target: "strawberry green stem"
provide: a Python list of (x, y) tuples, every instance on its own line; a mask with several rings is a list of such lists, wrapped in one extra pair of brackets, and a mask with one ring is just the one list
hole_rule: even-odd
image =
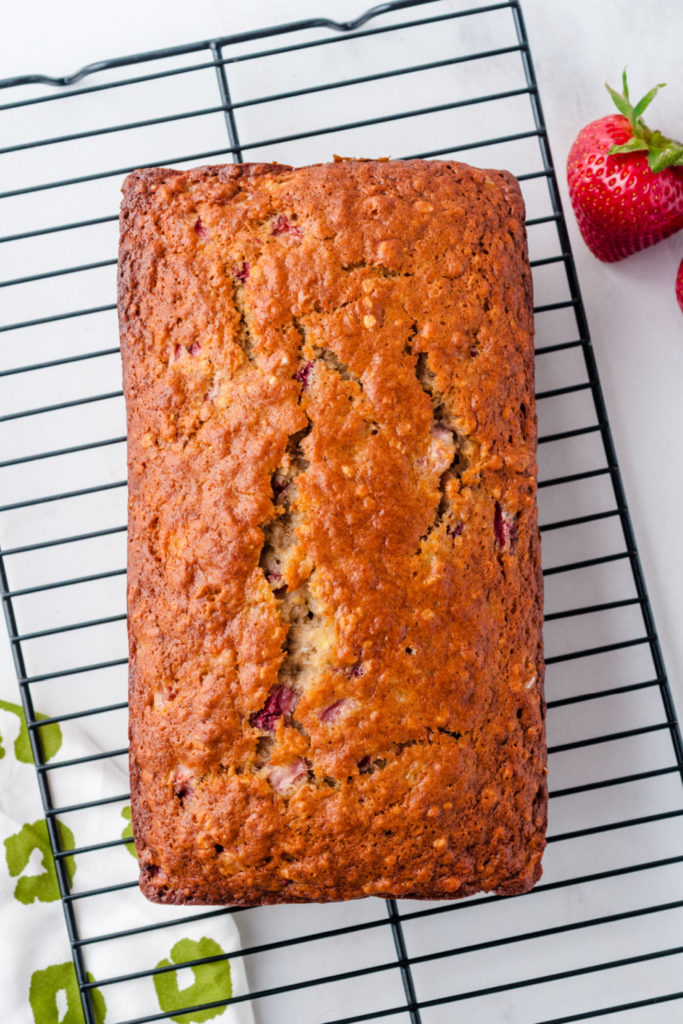
[(660, 131), (650, 129), (644, 122), (642, 118), (643, 113), (653, 100), (660, 88), (664, 87), (665, 83), (660, 83), (654, 87), (633, 106), (630, 100), (626, 70), (624, 69), (622, 77), (623, 92), (619, 93), (606, 83), (605, 84), (618, 110), (630, 123), (634, 135), (625, 143), (613, 146), (609, 151), (609, 155), (639, 151), (646, 151), (651, 171), (658, 172), (668, 167), (683, 166), (683, 144), (675, 140), (667, 138)]

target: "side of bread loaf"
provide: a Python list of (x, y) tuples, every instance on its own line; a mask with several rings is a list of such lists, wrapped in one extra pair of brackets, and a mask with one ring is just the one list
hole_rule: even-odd
[(132, 807), (142, 890), (161, 902), (254, 904), (382, 896), (454, 899), (480, 890), (514, 893), (529, 889), (540, 875), (546, 818), (541, 582), (537, 520), (531, 283), (520, 189), (512, 175), (449, 162), (347, 161), (298, 169), (268, 164), (135, 172), (126, 179), (121, 217), (119, 305), (129, 450), (128, 604)]

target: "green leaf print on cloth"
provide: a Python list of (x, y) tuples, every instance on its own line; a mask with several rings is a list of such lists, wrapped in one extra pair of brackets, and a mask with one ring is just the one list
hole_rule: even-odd
[[(231, 998), (232, 994), (232, 980), (229, 960), (225, 959), (220, 961), (191, 967), (195, 983), (181, 990), (178, 985), (178, 971), (173, 971), (154, 975), (154, 982), (160, 1009), (165, 1012)], [(182, 965), (188, 961), (209, 957), (225, 955), (218, 942), (204, 936), (198, 942), (188, 938), (179, 940), (172, 948), (169, 959), (164, 959), (157, 964), (157, 968), (170, 967), (172, 963)], [(200, 1024), (225, 1012), (226, 1006), (180, 1014), (169, 1018), (179, 1024)]]
[[(60, 895), (54, 860), (51, 851), (46, 821), (40, 819), (34, 823), (24, 825), (20, 831), (4, 840), (6, 862), (11, 877), (20, 876), (14, 891), (15, 898), (24, 905), (36, 901), (51, 902), (59, 899)], [(58, 820), (57, 825), (61, 847), (65, 849), (73, 849), (75, 844), (73, 834), (69, 828)], [(39, 852), (44, 870), (39, 874), (23, 874), (34, 851)], [(65, 857), (64, 862), (70, 886), (76, 869), (74, 857)]]
[[(36, 970), (31, 977), (29, 995), (29, 1000), (35, 1024), (84, 1024), (84, 1018), (75, 971), (73, 963), (69, 962), (54, 965), (42, 970)], [(103, 1024), (106, 1014), (106, 1004), (101, 992), (96, 989), (91, 989), (91, 1003), (96, 1024)], [(66, 1013), (61, 1017), (58, 1002), (58, 995), (62, 991), (66, 996)], [(87, 978), (90, 983), (95, 979), (88, 972)]]
[[(32, 764), (33, 759), (29, 737), (23, 709), (20, 705), (5, 701), (0, 699), (0, 710), (8, 712), (17, 716), (20, 722), (20, 730), (14, 744), (14, 752), (17, 760), (23, 763)], [(58, 723), (52, 723), (38, 730), (42, 742), (44, 758), (47, 762), (58, 752), (62, 742), (62, 733)], [(37, 713), (35, 718), (40, 721), (49, 717), (43, 714)], [(0, 743), (0, 759), (6, 754)]]
[[(122, 839), (131, 838), (133, 837), (133, 831), (131, 819), (132, 817), (131, 805), (127, 805), (122, 808), (121, 815), (128, 823), (124, 828), (121, 837)], [(134, 843), (127, 843), (124, 848), (137, 860), (137, 854)]]

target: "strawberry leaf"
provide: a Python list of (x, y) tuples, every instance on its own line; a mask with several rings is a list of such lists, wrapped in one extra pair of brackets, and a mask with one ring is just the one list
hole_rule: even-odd
[(648, 154), (648, 162), (651, 169), (655, 172), (661, 171), (668, 167), (677, 166), (683, 166), (683, 146), (676, 143), (671, 142), (662, 148), (655, 150), (650, 150)]
[(622, 153), (628, 153), (638, 151), (649, 150), (648, 143), (644, 140), (634, 136), (625, 143), (612, 146), (608, 152), (608, 155), (612, 155)]
[(635, 120), (639, 120), (646, 109), (655, 97), (658, 91), (663, 87), (665, 87), (666, 83), (660, 83), (654, 87), (638, 102), (633, 110), (633, 116)]
[(626, 70), (622, 74), (623, 93), (619, 93), (606, 83), (606, 87), (617, 109), (630, 123), (633, 133), (631, 138), (621, 145), (613, 145), (607, 155), (622, 154), (647, 150), (649, 167), (654, 172), (659, 172), (671, 166), (683, 166), (683, 144), (666, 137), (658, 130), (652, 130), (642, 121), (642, 115), (665, 83), (659, 83), (643, 96), (634, 107), (630, 101)]
[(624, 116), (633, 124), (632, 113), (632, 108), (626, 96), (618, 93), (607, 82), (605, 85), (616, 106), (620, 113)]

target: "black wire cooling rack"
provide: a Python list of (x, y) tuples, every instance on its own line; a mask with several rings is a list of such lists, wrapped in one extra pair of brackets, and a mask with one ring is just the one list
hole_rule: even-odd
[[(562, 212), (521, 9), (515, 1), (464, 8), (457, 0), (405, 0), (382, 5), (345, 24), (320, 18), (92, 64), (68, 78), (31, 75), (2, 82), (2, 304), (0, 372), (2, 596), (87, 1024), (102, 1020), (95, 987), (107, 1000), (107, 1024), (219, 1019), (262, 1022), (497, 1022), (557, 1024), (612, 1015), (637, 1024), (681, 1019), (683, 892), (683, 749), (624, 495)], [(121, 812), (126, 806), (125, 441), (114, 295), (117, 194), (123, 174), (137, 166), (267, 158), (297, 164), (329, 159), (334, 154), (458, 157), (516, 172), (525, 194), (536, 299), (541, 524), (546, 587), (551, 810), (544, 878), (531, 895), (519, 898), (483, 897), (443, 904), (367, 901), (329, 906), (197, 911), (148, 908), (144, 922)], [(241, 946), (226, 955), (249, 982), (182, 1010), (157, 999), (159, 977), (225, 960), (225, 953), (157, 962), (159, 936), (167, 949), (186, 925), (229, 924), (228, 915), (238, 924)], [(44, 730), (56, 723), (80, 754), (49, 759)], [(109, 809), (109, 824), (92, 833), (93, 815)]]

